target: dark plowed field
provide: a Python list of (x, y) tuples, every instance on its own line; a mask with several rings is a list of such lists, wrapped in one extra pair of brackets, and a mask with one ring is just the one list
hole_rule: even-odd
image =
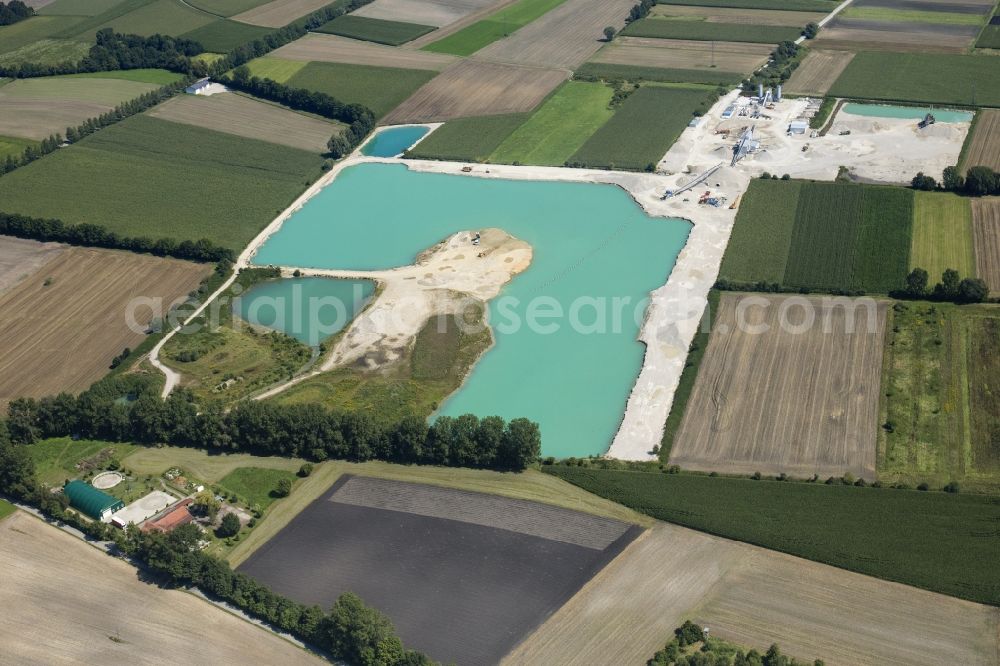
[(390, 617), (405, 644), (447, 664), (494, 664), (567, 601), (641, 532), (640, 528), (597, 517), (520, 500), (400, 482), (345, 476), (239, 567), (239, 571), (255, 577), (276, 591), (300, 602), (328, 608), (341, 593), (351, 591)]
[(927, 11), (935, 11), (953, 13), (976, 14), (980, 15), (985, 14), (989, 11), (992, 5), (988, 4), (972, 2), (942, 2), (918, 0), (856, 0), (851, 6), (858, 7), (877, 7), (900, 10)]

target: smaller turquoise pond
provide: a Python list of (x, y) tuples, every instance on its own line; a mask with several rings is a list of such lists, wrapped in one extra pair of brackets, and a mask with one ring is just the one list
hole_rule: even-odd
[(921, 120), (930, 112), (935, 118), (937, 122), (971, 122), (974, 113), (965, 111), (916, 107), (866, 104), (859, 104), (851, 103), (844, 106), (842, 111), (855, 115), (888, 118)]
[(407, 126), (384, 129), (378, 132), (362, 148), (361, 153), (366, 156), (377, 157), (395, 157), (409, 148), (429, 132), (430, 128), (425, 126)]
[(254, 287), (234, 301), (234, 309), (240, 317), (251, 324), (281, 331), (311, 346), (317, 346), (327, 338), (343, 329), (368, 302), (374, 292), (375, 284), (368, 280), (347, 280), (316, 277), (305, 277), (269, 281)]

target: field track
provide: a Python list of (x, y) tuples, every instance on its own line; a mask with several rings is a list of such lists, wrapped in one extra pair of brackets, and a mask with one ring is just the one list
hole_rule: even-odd
[(506, 658), (504, 665), (539, 663), (558, 666), (582, 663), (605, 664), (642, 664), (670, 638), (673, 629), (689, 618), (710, 627), (713, 634), (764, 652), (775, 641), (785, 653), (807, 661), (819, 658), (831, 666), (901, 664), (932, 666), (939, 663), (992, 664), (996, 658), (1000, 610), (876, 579), (661, 522), (641, 536)]
[(977, 112), (979, 116), (975, 123), (973, 136), (969, 139), (970, 143), (962, 165), (963, 171), (973, 166), (987, 166), (995, 170), (1000, 170), (1000, 110), (994, 109), (982, 109)]
[(282, 27), (301, 17), (318, 10), (330, 4), (329, 0), (275, 0), (231, 17), (232, 20), (258, 26), (276, 28)]
[(304, 37), (294, 41), (270, 53), (270, 57), (295, 61), (315, 61), (427, 70), (441, 70), (458, 60), (454, 56), (423, 51), (406, 50), (337, 36), (318, 33), (309, 33)]
[[(38, 397), (63, 391), (75, 392), (83, 390), (106, 373), (112, 359), (126, 347), (136, 347), (144, 338), (143, 332), (133, 333), (126, 324), (126, 306), (135, 297), (163, 298), (164, 310), (177, 299), (186, 296), (210, 270), (210, 266), (125, 252), (73, 247), (64, 251), (14, 288), (0, 296), (0, 347), (4, 352), (0, 359), (0, 406), (15, 397), (29, 396)], [(135, 312), (139, 326), (146, 326), (153, 316), (148, 306)]]
[(0, 294), (14, 287), (41, 267), (58, 256), (65, 247), (55, 243), (43, 243), (36, 241), (4, 236), (0, 236)]
[(354, 12), (353, 15), (385, 20), (437, 26), (449, 25), (467, 16), (485, 9), (489, 10), (497, 4), (497, 0), (376, 0)]
[(0, 601), (8, 611), (0, 615), (0, 642), (4, 647), (4, 662), (23, 664), (128, 664), (157, 666), (188, 663), (238, 664), (255, 663), (282, 664), (326, 664), (284, 640), (183, 591), (160, 589), (157, 585), (140, 581), (134, 568), (25, 513), (19, 512), (0, 522), (0, 566), (3, 570)]
[(188, 95), (176, 96), (152, 110), (149, 115), (165, 120), (186, 124), (244, 137), (257, 139), (317, 153), (326, 153), (328, 141), (332, 135), (339, 132), (343, 126), (318, 117), (309, 116), (278, 105), (254, 99), (241, 94), (227, 93), (203, 97)]
[(1000, 198), (990, 198), (976, 199), (972, 200), (972, 223), (977, 275), (986, 282), (993, 296), (1000, 293)]
[(54, 133), (64, 133), (68, 126), (75, 126), (89, 118), (98, 116), (114, 108), (118, 103), (137, 97), (146, 92), (156, 89), (156, 85), (116, 79), (72, 78), (48, 77), (13, 81), (0, 88), (0, 135), (42, 140)]
[(694, 69), (742, 73), (752, 71), (764, 63), (772, 49), (771, 45), (736, 42), (715, 42), (628, 37), (620, 37), (598, 52), (591, 62), (648, 67)]
[[(736, 473), (788, 474), (796, 477), (852, 475), (874, 480), (875, 472), (879, 379), (881, 369), (886, 303), (878, 304), (873, 331), (869, 329), (868, 312), (861, 306), (856, 313), (855, 333), (847, 334), (850, 319), (845, 308), (825, 304), (819, 299), (764, 297), (726, 294), (721, 299), (709, 345), (670, 456), (670, 462), (687, 469)], [(803, 323), (806, 302), (816, 319), (804, 332), (793, 329)], [(784, 304), (798, 303), (787, 310), (783, 326), (780, 312)], [(754, 332), (754, 326), (767, 326), (763, 333)]]
[(810, 50), (807, 56), (795, 71), (785, 86), (785, 91), (792, 94), (819, 96), (824, 96), (853, 58), (854, 54), (848, 51), (830, 50)]
[(446, 120), (455, 118), (531, 111), (560, 83), (568, 77), (568, 72), (552, 69), (540, 69), (468, 60), (457, 63), (423, 86), (382, 120), (384, 124), (392, 124)]
[(633, 4), (632, 0), (568, 0), (559, 6), (505, 38), (495, 42), (477, 52), (474, 57), (487, 60), (536, 66), (575, 69), (593, 55), (604, 44), (602, 30), (608, 25), (620, 30), (624, 25), (624, 20)]

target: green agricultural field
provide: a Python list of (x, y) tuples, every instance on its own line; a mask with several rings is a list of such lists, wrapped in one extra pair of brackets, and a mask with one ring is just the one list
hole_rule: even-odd
[(63, 32), (71, 29), (81, 21), (81, 17), (71, 16), (38, 16), (7, 26), (0, 26), (0, 53), (6, 53), (13, 52), (26, 47), (30, 48), (43, 40), (54, 40)]
[[(913, 191), (902, 188), (836, 183), (782, 181), (754, 182), (743, 198), (731, 241), (723, 261), (721, 278), (734, 283), (750, 285), (760, 281), (815, 290), (846, 290), (885, 293), (902, 287), (908, 270), (913, 218)], [(794, 223), (790, 222), (793, 205)]]
[(705, 111), (717, 94), (705, 88), (654, 86), (644, 86), (629, 95), (611, 118), (569, 159), (569, 163), (592, 167), (640, 170), (658, 163), (691, 120), (695, 111)]
[(264, 510), (279, 497), (274, 493), (280, 480), (287, 479), (294, 482), (296, 475), (290, 471), (252, 467), (241, 467), (231, 472), (219, 481), (219, 486), (225, 490), (236, 495), (250, 507), (258, 506), (260, 510)]
[[(0, 53), (0, 65), (11, 65), (26, 62), (45, 64), (56, 64), (69, 61), (74, 62), (86, 56), (91, 48), (91, 43), (68, 40), (41, 39), (11, 51)], [(7, 44), (0, 45), (0, 50), (5, 49)]]
[[(995, 59), (976, 55), (864, 52), (855, 57), (827, 93), (831, 96), (863, 99), (941, 104), (955, 104), (975, 106), (1000, 106), (1000, 70)], [(892, 76), (886, 76), (886, 72), (891, 72)]]
[(887, 336), (883, 375), (883, 394), (880, 417), (883, 421), (878, 444), (878, 476), (886, 482), (927, 483), (937, 487), (956, 480), (963, 488), (1000, 493), (1000, 469), (997, 446), (997, 398), (1000, 385), (1000, 368), (994, 357), (1000, 329), (1000, 309), (984, 306), (960, 306), (938, 303), (905, 302), (893, 306), (892, 328)]
[[(96, 31), (108, 23), (156, 2), (160, 2), (164, 0), (124, 0), (113, 4), (109, 4), (105, 10), (92, 16), (80, 17), (45, 17), (49, 18), (57, 18), (72, 19), (70, 25), (52, 35), (57, 38), (85, 40), (89, 41), (93, 40)], [(203, 15), (209, 21), (214, 19)]]
[(744, 74), (711, 70), (698, 70), (654, 67), (591, 62), (586, 63), (576, 70), (575, 76), (579, 79), (599, 78), (608, 81), (619, 79), (630, 81), (645, 81), (675, 83), (697, 83), (709, 85), (732, 85), (744, 78)]
[(379, 118), (397, 106), (419, 88), (437, 75), (435, 71), (320, 62), (310, 62), (287, 81), (288, 86), (326, 93), (346, 103), (360, 103), (371, 109)]
[(1000, 49), (1000, 25), (987, 25), (981, 33), (975, 45), (977, 48)]
[(269, 28), (250, 25), (229, 20), (218, 20), (182, 34), (181, 37), (199, 42), (206, 50), (221, 53), (229, 52), (237, 47), (263, 37), (274, 31)]
[(394, 46), (400, 45), (413, 40), (436, 29), (432, 26), (410, 23), (377, 19), (347, 14), (339, 17), (316, 29), (317, 32), (343, 36), (351, 38)]
[(142, 6), (124, 15), (116, 17), (100, 25), (97, 29), (109, 27), (120, 33), (148, 36), (155, 34), (180, 35), (217, 21), (218, 19), (181, 3), (177, 0), (154, 0), (154, 2)]
[(932, 282), (939, 279), (945, 269), (956, 269), (964, 277), (974, 277), (976, 272), (973, 244), (971, 209), (969, 200), (951, 193), (917, 192), (915, 198), (913, 233), (910, 257), (910, 269), (919, 267), (928, 271)]
[(95, 16), (112, 9), (123, 2), (123, 0), (57, 0), (35, 11), (37, 14), (45, 16), (56, 16), (60, 15), (71, 16)]
[(309, 63), (305, 61), (297, 61), (268, 57), (264, 57), (250, 61), (247, 66), (253, 76), (270, 79), (279, 83), (286, 83)]
[(60, 486), (67, 480), (77, 478), (84, 475), (86, 470), (78, 466), (106, 450), (110, 450), (111, 457), (120, 461), (137, 448), (134, 444), (87, 440), (74, 440), (68, 437), (40, 440), (28, 447), (36, 469), (38, 479), (43, 483), (53, 486)]
[(184, 78), (181, 74), (160, 69), (134, 69), (130, 70), (106, 71), (65, 75), (58, 77), (45, 77), (55, 81), (65, 79), (83, 78), (107, 80), (120, 80), (152, 84), (162, 86), (177, 82)]
[(992, 605), (1000, 605), (1000, 568), (995, 566), (996, 553), (1000, 550), (1000, 497), (810, 483), (595, 469), (563, 466), (547, 466), (542, 469), (595, 494), (669, 522), (854, 571)]
[(530, 117), (530, 113), (511, 114), (466, 118), (450, 120), (431, 134), (408, 153), (409, 157), (420, 159), (432, 159), (456, 161), (485, 162), (501, 143)]
[(562, 4), (566, 0), (520, 0), (514, 4), (504, 8), (482, 20), (472, 24), (452, 34), (423, 47), (424, 50), (466, 56), (476, 52), (493, 42), (503, 38), (537, 19)]
[(829, 13), (839, 4), (834, 0), (657, 0), (657, 4), (670, 5), (683, 5), (713, 7), (751, 9), (801, 11)]
[(17, 158), (23, 155), (25, 149), (30, 146), (37, 146), (38, 142), (27, 139), (12, 137), (0, 136), (0, 161), (4, 161), (9, 156)]
[(793, 41), (800, 36), (802, 30), (792, 27), (721, 23), (657, 18), (642, 19), (631, 23), (622, 31), (622, 35), (638, 37), (711, 41), (726, 41), (776, 44), (783, 41)]
[(877, 21), (908, 22), (957, 25), (980, 25), (984, 23), (984, 18), (981, 14), (971, 13), (953, 13), (937, 11), (907, 10), (882, 7), (857, 7), (849, 6), (843, 12), (837, 15), (846, 18)]
[(225, 17), (230, 17), (264, 4), (271, 0), (187, 0), (187, 4), (210, 13)]
[(492, 163), (515, 163), (552, 166), (562, 166), (586, 141), (596, 131), (613, 116), (614, 112), (609, 106), (614, 91), (604, 84), (570, 81), (565, 84), (534, 113), (529, 120), (511, 134), (488, 159)]
[(321, 172), (322, 159), (313, 153), (138, 115), (106, 128), (67, 149), (60, 150), (0, 178), (0, 198), (4, 212), (98, 224), (126, 236), (170, 237), (178, 240), (206, 238), (234, 250), (242, 249), (276, 214), (288, 206)]
[(749, 283), (763, 282), (772, 283), (783, 283), (792, 234), (794, 228), (802, 183), (798, 181), (779, 181), (758, 179), (752, 181), (742, 199), (737, 217), (721, 267), (720, 278)]
[(14, 505), (4, 500), (0, 499), (0, 520), (14, 513), (16, 509), (15, 509)]

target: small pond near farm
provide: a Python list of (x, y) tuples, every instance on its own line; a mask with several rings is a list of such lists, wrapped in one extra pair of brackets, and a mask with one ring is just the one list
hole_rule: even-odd
[(366, 156), (379, 157), (394, 157), (402, 153), (413, 145), (429, 132), (430, 128), (425, 126), (404, 126), (382, 129), (367, 141), (361, 149), (361, 153)]
[(253, 259), (254, 263), (334, 269), (377, 270), (412, 264), (416, 255), (458, 231), (497, 227), (530, 244), (534, 250), (532, 265), (507, 284), (488, 309), (497, 345), (485, 353), (463, 386), (440, 408), (437, 414), (524, 417), (540, 422), (544, 456), (583, 456), (605, 453), (623, 417), (626, 402), (644, 359), (644, 345), (637, 340), (650, 292), (665, 284), (691, 228), (685, 220), (649, 217), (623, 189), (612, 185), (547, 181), (520, 181), (411, 171), (403, 164), (362, 164), (346, 168), (266, 241)]
[(234, 302), (234, 308), (240, 317), (251, 324), (281, 331), (310, 346), (317, 346), (327, 338), (345, 328), (359, 311), (364, 308), (374, 292), (375, 284), (369, 280), (349, 280), (318, 277), (304, 277), (270, 280), (253, 287)]

